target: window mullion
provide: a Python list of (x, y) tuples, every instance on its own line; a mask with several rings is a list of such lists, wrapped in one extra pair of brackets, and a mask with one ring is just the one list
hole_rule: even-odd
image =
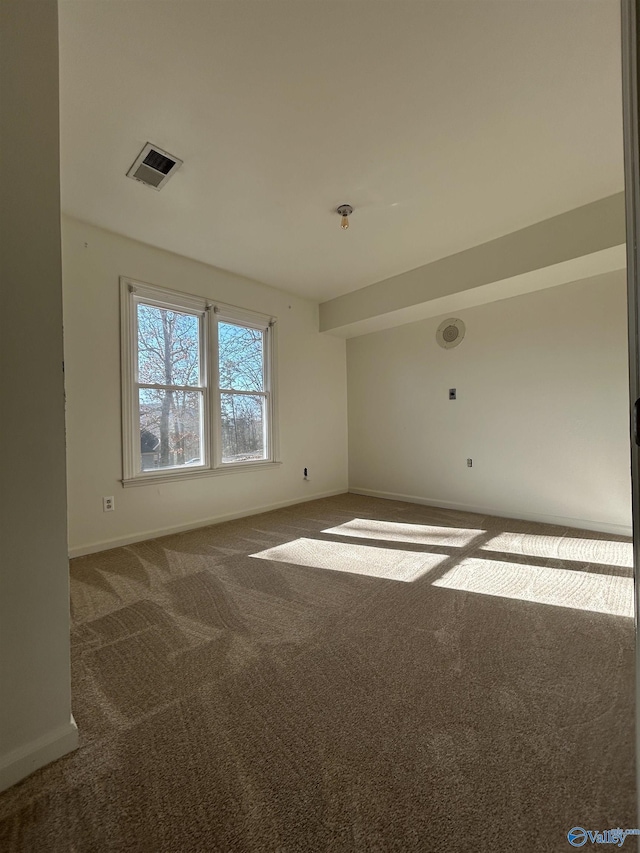
[(218, 317), (216, 313), (210, 311), (210, 327), (209, 336), (211, 343), (209, 360), (211, 380), (210, 385), (211, 395), (209, 408), (211, 420), (210, 448), (211, 458), (211, 467), (220, 468), (222, 459), (221, 442), (221, 429), (219, 375), (219, 340)]
[(136, 384), (138, 388), (142, 389), (157, 390), (164, 390), (186, 392), (203, 392), (207, 389), (203, 386), (186, 386), (169, 384), (149, 383), (143, 383), (137, 382)]
[(274, 462), (279, 459), (279, 437), (277, 411), (277, 367), (276, 363), (277, 357), (277, 325), (273, 321), (269, 327), (267, 335), (267, 349), (265, 360), (267, 374), (266, 381), (266, 387), (269, 393), (268, 403), (269, 413), (268, 421), (269, 437), (269, 459)]
[(202, 316), (200, 331), (200, 339), (201, 355), (199, 380), (203, 388), (203, 400), (201, 412), (202, 420), (202, 443), (201, 452), (203, 461), (208, 468), (212, 468), (211, 433), (211, 413), (210, 408), (211, 390), (210, 386), (212, 376), (210, 360), (211, 356), (210, 334), (211, 314), (208, 304)]
[(273, 460), (272, 425), (271, 386), (270, 382), (271, 374), (270, 352), (273, 326), (270, 324), (263, 337), (263, 386), (265, 389), (264, 416), (264, 440), (266, 455), (266, 459)]
[(267, 396), (268, 392), (267, 391), (251, 390), (244, 390), (224, 388), (220, 388), (220, 393), (223, 394), (241, 395), (250, 396)]

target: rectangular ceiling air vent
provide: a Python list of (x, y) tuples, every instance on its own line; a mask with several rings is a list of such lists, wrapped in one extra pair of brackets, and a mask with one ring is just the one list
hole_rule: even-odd
[(155, 189), (160, 190), (183, 163), (183, 161), (154, 145), (147, 142), (127, 173), (127, 176)]

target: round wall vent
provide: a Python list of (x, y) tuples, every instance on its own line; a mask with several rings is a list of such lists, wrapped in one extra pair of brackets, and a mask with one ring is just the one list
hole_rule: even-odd
[(458, 346), (465, 336), (465, 324), (461, 319), (449, 318), (441, 323), (437, 330), (436, 337), (438, 344), (444, 348), (452, 348)]

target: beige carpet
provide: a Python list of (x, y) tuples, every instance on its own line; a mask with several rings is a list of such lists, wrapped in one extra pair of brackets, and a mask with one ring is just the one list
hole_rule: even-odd
[(82, 747), (0, 796), (0, 850), (40, 853), (142, 853), (370, 851), (452, 851), (571, 851), (566, 832), (576, 824), (592, 830), (635, 827), (633, 737), (633, 643), (631, 545), (623, 538), (346, 495), (73, 560), (71, 565), (73, 701)]

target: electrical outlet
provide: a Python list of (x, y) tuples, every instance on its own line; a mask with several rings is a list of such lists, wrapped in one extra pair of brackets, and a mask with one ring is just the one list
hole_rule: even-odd
[(305, 480), (309, 480), (308, 468), (306, 467), (304, 468), (303, 477)]
[(115, 507), (114, 500), (114, 496), (103, 497), (103, 512), (109, 512), (114, 511)]
[(467, 458), (467, 467), (471, 468), (473, 466), (473, 462), (472, 458)]
[(452, 400), (456, 400), (457, 396), (457, 390), (454, 388), (450, 388), (449, 391), (449, 399)]

